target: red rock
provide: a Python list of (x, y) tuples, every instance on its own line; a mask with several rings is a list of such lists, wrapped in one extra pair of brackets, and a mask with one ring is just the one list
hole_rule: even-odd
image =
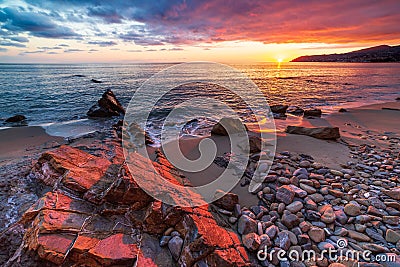
[(131, 236), (122, 234), (116, 234), (99, 241), (95, 246), (88, 251), (89, 257), (94, 257), (100, 264), (104, 266), (118, 265), (133, 265), (136, 260), (138, 253), (138, 248), (135, 241), (133, 240)]

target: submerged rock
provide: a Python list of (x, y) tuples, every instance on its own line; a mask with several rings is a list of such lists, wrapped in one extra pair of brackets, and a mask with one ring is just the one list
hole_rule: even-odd
[(291, 114), (300, 116), (301, 115), (304, 113), (304, 109), (301, 108), (297, 106), (290, 106), (286, 111), (286, 112)]
[(7, 119), (6, 118), (6, 122), (20, 122), (26, 120), (26, 117), (23, 115), (18, 114), (16, 115), (15, 115)]
[(95, 79), (91, 79), (91, 82), (96, 83), (101, 83), (103, 82)]
[(117, 99), (113, 92), (110, 89), (105, 92), (95, 105), (92, 106), (86, 114), (90, 117), (107, 117), (118, 116), (121, 114), (125, 114), (125, 110)]
[(340, 134), (339, 129), (338, 127), (321, 127), (309, 128), (297, 126), (287, 126), (286, 131), (287, 133), (294, 134), (305, 135), (313, 137), (319, 139), (336, 139), (340, 138)]

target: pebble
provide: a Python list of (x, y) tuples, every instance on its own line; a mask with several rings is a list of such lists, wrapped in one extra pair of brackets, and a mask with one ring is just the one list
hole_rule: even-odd
[(257, 229), (257, 222), (253, 219), (246, 215), (243, 215), (239, 218), (238, 223), (238, 233), (245, 235), (249, 233), (255, 233)]
[(171, 253), (171, 254), (175, 260), (176, 261), (178, 261), (179, 258), (181, 253), (183, 243), (183, 239), (182, 238), (178, 236), (175, 236), (171, 238), (168, 243), (168, 248)]
[(400, 231), (395, 231), (391, 229), (387, 229), (386, 234), (386, 238), (385, 238), (387, 242), (389, 242), (395, 244), (400, 241)]
[(261, 243), (260, 236), (254, 233), (250, 233), (242, 236), (242, 241), (244, 246), (248, 249), (252, 251), (254, 251), (258, 249)]
[(360, 206), (353, 203), (348, 203), (350, 204), (345, 205), (344, 210), (345, 213), (350, 216), (356, 216), (361, 214), (361, 208)]
[(311, 228), (308, 232), (309, 237), (315, 242), (319, 243), (325, 240), (325, 233), (323, 229), (316, 227), (311, 227)]
[(295, 193), (293, 189), (288, 185), (284, 185), (280, 187), (279, 188), (276, 193), (276, 196), (275, 196), (277, 200), (286, 204), (291, 204), (295, 196)]
[(303, 208), (303, 206), (302, 202), (298, 201), (294, 201), (294, 202), (290, 204), (287, 207), (286, 205), (286, 209), (292, 213), (295, 213), (299, 211)]

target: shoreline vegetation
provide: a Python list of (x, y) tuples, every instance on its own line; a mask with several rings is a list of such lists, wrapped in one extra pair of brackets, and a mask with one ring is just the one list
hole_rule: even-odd
[[(137, 167), (129, 172), (124, 161), (121, 144), (122, 123), (117, 116), (111, 129), (68, 140), (48, 135), (41, 127), (17, 127), (0, 131), (0, 190), (1, 204), (0, 266), (56, 266), (60, 265), (111, 266), (119, 265), (156, 266), (283, 266), (352, 266), (355, 260), (341, 259), (335, 264), (326, 258), (318, 262), (308, 259), (282, 263), (275, 257), (263, 261), (257, 260), (257, 252), (265, 247), (298, 252), (313, 250), (319, 255), (324, 249), (335, 248), (338, 239), (346, 239), (349, 249), (360, 251), (370, 250), (373, 255), (381, 254), (394, 255), (396, 263), (400, 263), (400, 127), (398, 120), (400, 113), (400, 101), (389, 102), (345, 109), (322, 117), (319, 110), (303, 111), (304, 116), (294, 120), (289, 119), (300, 110), (281, 106), (274, 107), (277, 118), (277, 147), (275, 157), (268, 159), (266, 151), (257, 151), (257, 143), (251, 155), (247, 171), (251, 173), (257, 172), (262, 179), (259, 187), (249, 190), (249, 177), (244, 176), (231, 192), (212, 204), (187, 209), (167, 205), (153, 199), (140, 189), (133, 179), (134, 175), (143, 175), (151, 182), (152, 174), (139, 167), (147, 161), (137, 153), (135, 157)], [(177, 183), (197, 185), (204, 184), (224, 170), (224, 164), (230, 160), (223, 156), (231, 151), (225, 135), (209, 135), (219, 147), (218, 161), (204, 171), (194, 174), (176, 170), (157, 147), (149, 147), (153, 166), (162, 173), (164, 178)], [(112, 109), (117, 106), (119, 114), (124, 112), (113, 94), (110, 102), (99, 101), (90, 114), (115, 114)], [(182, 139), (182, 152), (189, 157), (197, 157), (199, 138)], [(380, 261), (373, 266), (391, 266)], [(267, 174), (263, 172), (269, 165), (272, 170)], [(111, 93), (107, 92), (102, 97), (110, 97)], [(316, 135), (315, 128), (322, 129)]]
[(311, 55), (305, 56), (301, 56), (290, 61), (293, 62), (343, 62), (366, 63), (379, 63), (400, 62), (400, 46), (395, 46), (382, 45), (359, 50), (346, 53), (338, 54)]

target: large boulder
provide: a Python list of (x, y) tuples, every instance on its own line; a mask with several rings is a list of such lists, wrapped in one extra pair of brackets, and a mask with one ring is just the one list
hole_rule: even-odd
[(214, 125), (211, 131), (211, 134), (218, 135), (227, 136), (229, 131), (230, 134), (241, 133), (243, 132), (248, 130), (247, 129), (246, 125), (241, 122), (241, 120), (233, 118), (222, 118), (218, 123)]
[(338, 127), (319, 127), (311, 128), (296, 126), (287, 126), (286, 131), (286, 133), (304, 135), (310, 136), (319, 139), (336, 139), (340, 138), (340, 134), (339, 129)]
[(26, 117), (23, 115), (18, 114), (16, 115), (15, 115), (7, 119), (6, 118), (6, 122), (20, 122), (26, 120)]
[(107, 117), (118, 116), (121, 114), (125, 114), (125, 110), (117, 99), (113, 92), (110, 89), (105, 92), (95, 105), (92, 106), (86, 114), (90, 117)]

